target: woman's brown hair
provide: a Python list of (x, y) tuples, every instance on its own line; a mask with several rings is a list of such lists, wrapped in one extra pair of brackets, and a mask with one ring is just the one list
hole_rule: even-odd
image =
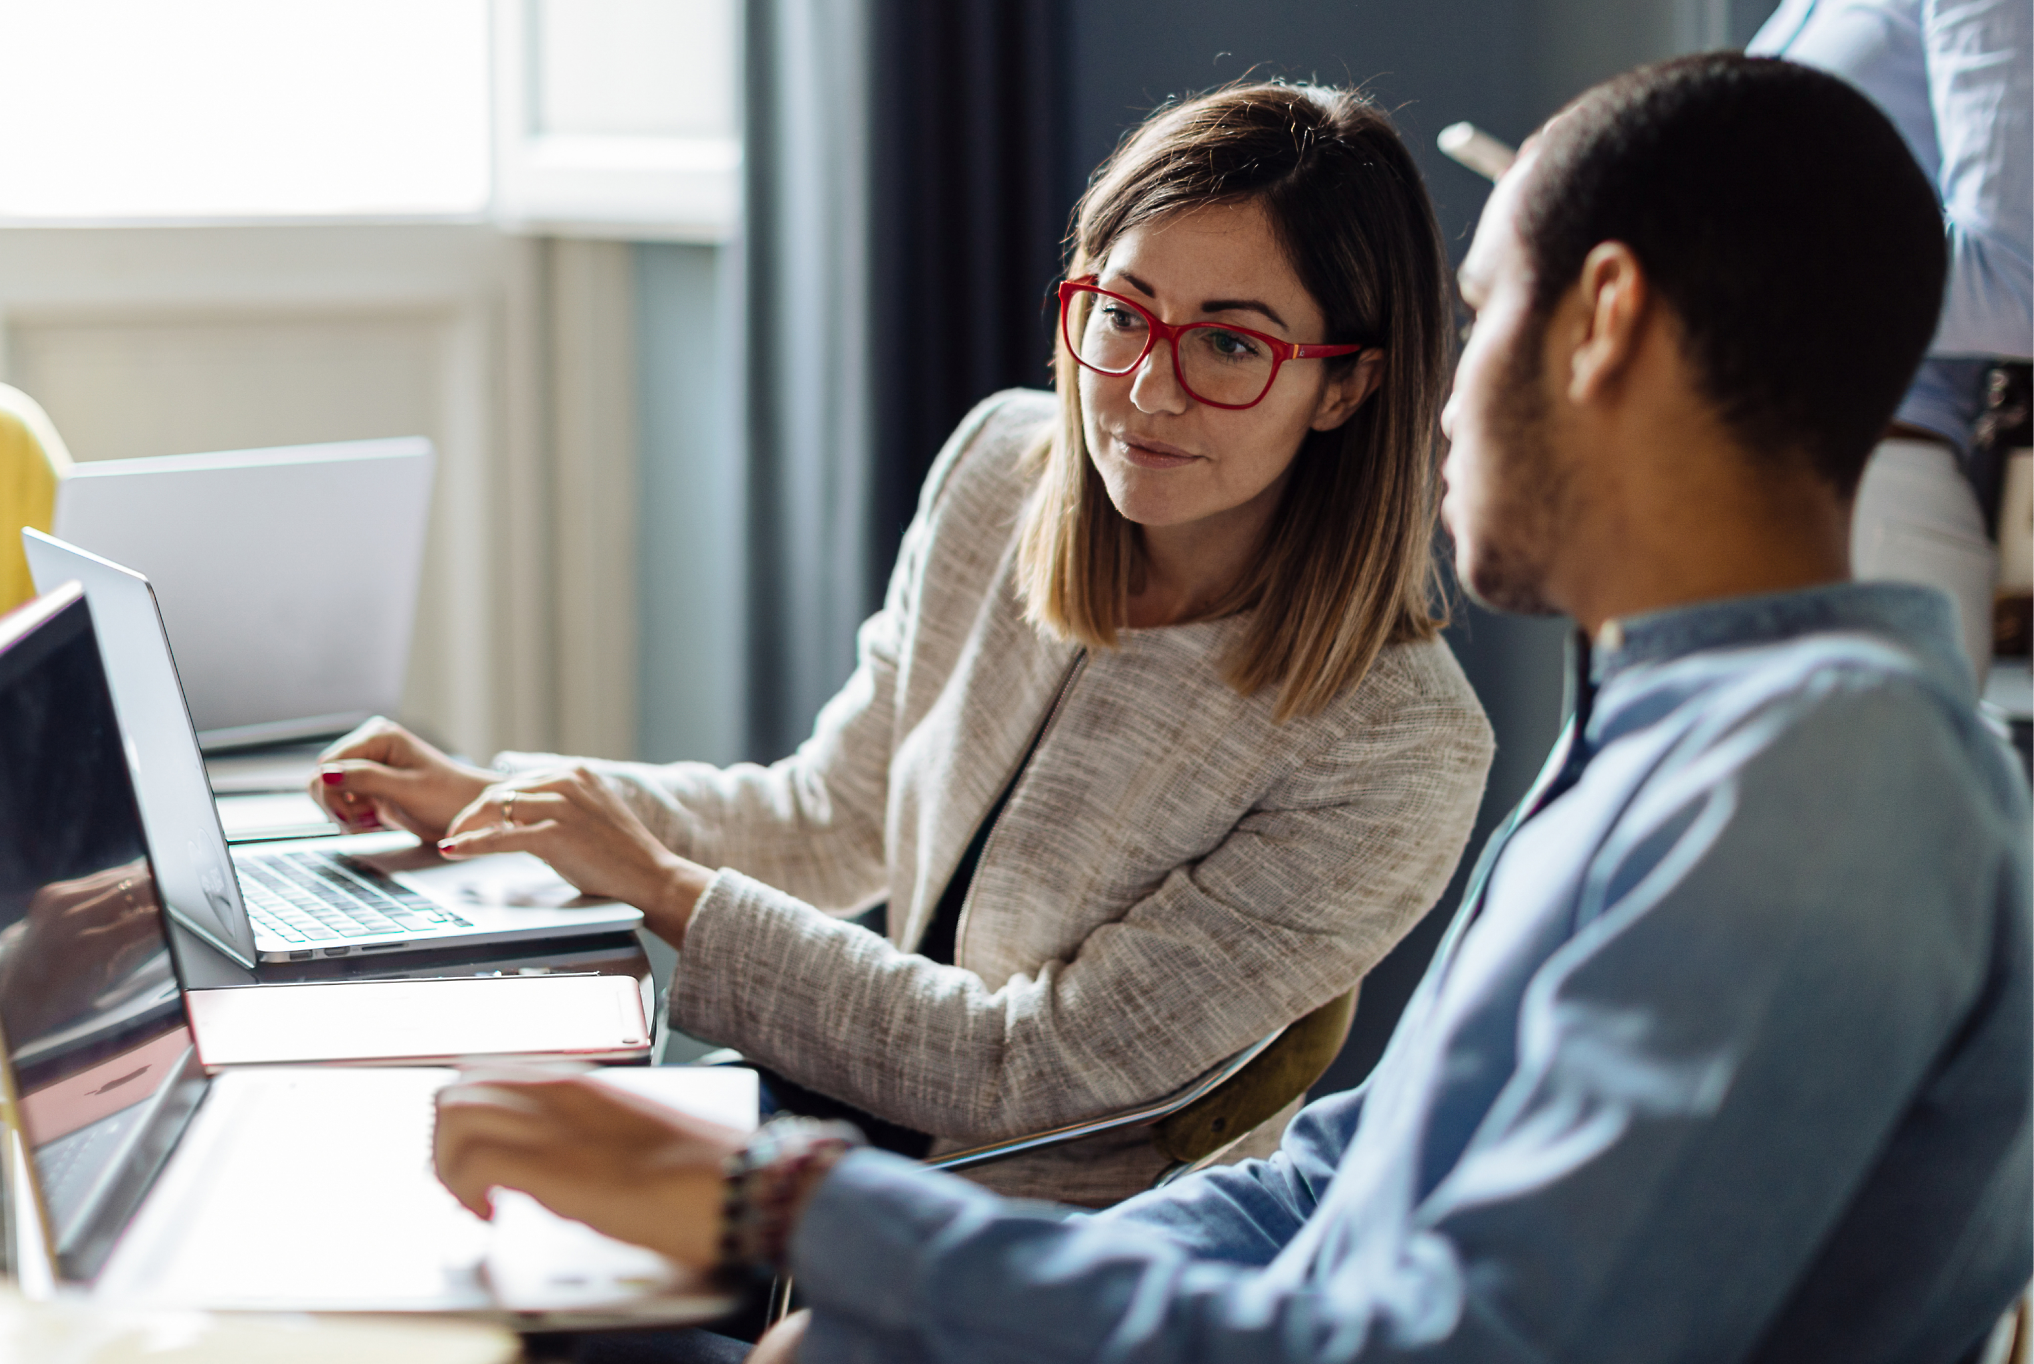
[[(1296, 273), (1328, 319), (1325, 343), (1360, 342), (1382, 350), (1382, 383), (1343, 427), (1305, 438), (1255, 563), (1210, 614), (1256, 613), (1223, 667), (1226, 681), (1245, 696), (1275, 685), (1277, 720), (1314, 714), (1363, 677), (1384, 644), (1431, 638), (1441, 623), (1434, 559), (1434, 438), (1448, 352), (1445, 259), (1431, 205), (1417, 171), (1389, 118), (1362, 94), (1307, 85), (1256, 83), (1230, 86), (1162, 110), (1132, 134), (1097, 172), (1076, 211), (1067, 277), (1095, 274), (1118, 238), (1138, 225), (1214, 204), (1254, 201), (1264, 208)], [(1055, 364), (1062, 423), (1040, 454), (1040, 482), (1024, 513), (1017, 570), (1028, 616), (1036, 625), (1091, 647), (1113, 647), (1140, 567), (1140, 533), (1113, 506), (1086, 447), (1077, 368), (1061, 334)]]

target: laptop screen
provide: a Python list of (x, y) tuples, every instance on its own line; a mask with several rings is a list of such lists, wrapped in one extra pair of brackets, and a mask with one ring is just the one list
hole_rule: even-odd
[(48, 598), (23, 612), (46, 617), (26, 630), (0, 630), (0, 1025), (21, 1123), (60, 1267), (67, 1277), (85, 1277), (152, 1177), (195, 1099), (194, 1047), (173, 966), (131, 781), (86, 602), (71, 587), (51, 612)]
[[(145, 574), (153, 584), (175, 652), (194, 727), (207, 750), (343, 733), (375, 713), (394, 714), (401, 705), (424, 550), (435, 456), (429, 440), (407, 437), (272, 449), (80, 462), (59, 487), (52, 530), (59, 538)], [(320, 527), (346, 526), (344, 564), (305, 549)]]
[(174, 918), (243, 965), (255, 964), (255, 944), (170, 650), (148, 580), (132, 571), (30, 529), (21, 541), (38, 586), (48, 588), (74, 580), (84, 585), (136, 787), (161, 901)]

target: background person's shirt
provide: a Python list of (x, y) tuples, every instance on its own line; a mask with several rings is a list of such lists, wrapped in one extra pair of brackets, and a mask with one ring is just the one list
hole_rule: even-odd
[(2034, 353), (2034, 101), (2034, 25), (2027, 0), (1785, 0), (1746, 48), (1751, 54), (1781, 57), (1843, 76), (1886, 112), (1935, 188), (1944, 210), (1951, 260), (1943, 313), (1929, 353), (1896, 419), (1938, 434), (1967, 454), (1982, 401), (1983, 357), (2026, 357)]
[(1944, 600), (1905, 584), (1846, 585), (1683, 608), (1622, 622), (1623, 642), (1597, 650), (1586, 767), (1488, 857), (1484, 894), (1465, 907), (1367, 1086), (1308, 1107), (1274, 1158), (1195, 1176), (1096, 1216), (1063, 1221), (877, 1152), (854, 1153), (822, 1183), (793, 1241), (793, 1270), (816, 1312), (802, 1360), (1122, 1361), (1823, 1359), (1956, 1360), (2034, 1272), (2030, 1202), (2029, 806), (2019, 770), (1975, 716)]

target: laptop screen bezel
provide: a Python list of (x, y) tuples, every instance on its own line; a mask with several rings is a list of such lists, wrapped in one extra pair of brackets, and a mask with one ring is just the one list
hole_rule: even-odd
[[(151, 1109), (124, 1139), (108, 1169), (110, 1176), (93, 1191), (74, 1230), (59, 1236), (24, 1124), (24, 1112), (12, 1042), (0, 1034), (0, 1092), (5, 1095), (8, 1141), (19, 1144), (22, 1160), (6, 1162), (25, 1171), (27, 1188), (9, 1187), (16, 1225), (10, 1227), (10, 1261), (23, 1244), (18, 1223), (22, 1213), (32, 1209), (42, 1245), (60, 1279), (81, 1283), (94, 1277), (139, 1207), (210, 1086), (198, 1058), (187, 1010), (182, 1019), (189, 1041), (173, 1071), (145, 1101)], [(83, 586), (72, 581), (0, 619), (0, 695), (4, 695), (18, 674), (82, 634), (92, 640), (109, 711), (112, 698)], [(130, 772), (123, 760), (117, 768), (126, 789), (130, 814), (153, 879), (154, 865)], [(169, 932), (169, 914), (159, 912), (157, 921), (174, 971), (175, 953)]]

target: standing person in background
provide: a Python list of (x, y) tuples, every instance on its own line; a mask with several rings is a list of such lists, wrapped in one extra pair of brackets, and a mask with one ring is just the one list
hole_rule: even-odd
[(1957, 605), (1964, 647), (1982, 691), (1991, 657), (1992, 601), (1998, 556), (1964, 470), (1984, 398), (1984, 375), (1990, 359), (2034, 356), (2034, 25), (2027, 0), (1784, 0), (1746, 50), (1822, 68), (1855, 84), (1889, 116), (1934, 186), (1945, 219), (1950, 265), (1941, 317), (1930, 350), (1862, 480), (1854, 513), (1852, 559), (1857, 577), (1920, 582), (1946, 591)]
[[(1450, 336), (1444, 253), (1422, 180), (1388, 117), (1361, 95), (1326, 88), (1253, 83), (1160, 111), (1102, 168), (1080, 207), (1062, 309), (1057, 395), (1016, 391), (987, 400), (963, 423), (930, 473), (881, 610), (861, 627), (859, 667), (796, 754), (769, 767), (593, 763), (508, 754), (494, 773), (453, 762), (383, 721), (336, 745), (312, 791), (343, 819), (398, 822), (454, 855), (525, 849), (584, 889), (633, 904), (678, 952), (670, 1019), (767, 1067), (784, 1107), (811, 1113), (847, 1105), (855, 1121), (917, 1156), (1057, 1127), (1165, 1096), (1273, 1031), (1346, 994), (1438, 900), (1466, 845), (1492, 750), (1490, 731), (1435, 619), (1433, 446)], [(1101, 1205), (1150, 1185), (1169, 1160), (1135, 1130), (985, 1168), (982, 1182), (1011, 1191)], [(1237, 1155), (1271, 1150), (1290, 1110), (1238, 1134)], [(888, 942), (838, 917), (888, 900)], [(925, 296), (922, 309), (965, 310), (967, 299)]]

